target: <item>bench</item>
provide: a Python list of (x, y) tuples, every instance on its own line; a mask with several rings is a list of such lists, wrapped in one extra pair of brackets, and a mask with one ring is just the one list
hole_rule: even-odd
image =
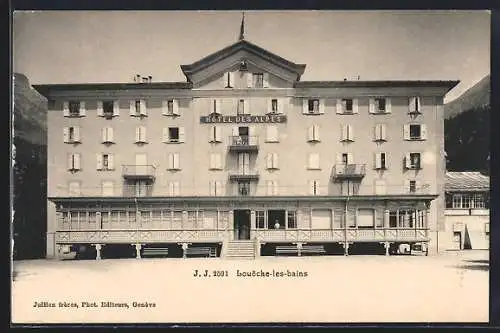
[(280, 245), (278, 247), (277, 245), (275, 250), (276, 254), (298, 254), (298, 250), (296, 246), (294, 245), (290, 246)]
[[(326, 252), (323, 246), (321, 245), (303, 245), (301, 251), (301, 255), (306, 254), (325, 254)], [(276, 254), (297, 254), (298, 256), (298, 251), (297, 246), (293, 245), (292, 246), (286, 245), (278, 245), (280, 246), (276, 246)]]
[(216, 257), (216, 248), (212, 247), (188, 247), (186, 250), (186, 256), (201, 256)]
[(164, 257), (168, 256), (168, 248), (164, 247), (145, 247), (147, 248), (143, 248), (143, 251), (142, 256), (166, 256)]

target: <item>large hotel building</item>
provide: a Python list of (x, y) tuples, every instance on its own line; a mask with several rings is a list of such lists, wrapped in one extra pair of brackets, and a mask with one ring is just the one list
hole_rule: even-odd
[(444, 223), (444, 181), (445, 175), (443, 98), (459, 81), (300, 81), (307, 65), (294, 63), (241, 38), (237, 42), (191, 64), (181, 66), (187, 82), (154, 82), (151, 77), (138, 76), (132, 83), (35, 85), (35, 89), (48, 98), (48, 217), (47, 252), (49, 257), (70, 253), (89, 253), (99, 259), (106, 257), (106, 249), (124, 245), (136, 257), (159, 254), (188, 257), (192, 255), (253, 257), (291, 252), (301, 255), (312, 252), (353, 254), (356, 248), (371, 248), (384, 254), (394, 254), (401, 244), (421, 245), (425, 252), (435, 252)]

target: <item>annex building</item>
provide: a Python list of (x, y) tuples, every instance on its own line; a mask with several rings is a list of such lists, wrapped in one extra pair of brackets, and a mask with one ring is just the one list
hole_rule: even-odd
[(443, 98), (459, 81), (301, 81), (306, 65), (293, 62), (241, 38), (235, 43), (182, 68), (186, 82), (154, 82), (151, 77), (139, 77), (132, 83), (37, 84), (34, 88), (48, 99), (48, 217), (47, 256), (89, 251), (97, 258), (105, 257), (105, 249), (120, 246), (131, 249), (134, 256), (161, 255), (188, 256), (197, 254), (250, 257), (291, 252), (305, 254), (310, 252), (350, 254), (363, 247), (391, 255), (402, 244), (420, 244), (432, 253), (437, 247), (437, 233), (444, 228), (444, 179), (445, 175)]

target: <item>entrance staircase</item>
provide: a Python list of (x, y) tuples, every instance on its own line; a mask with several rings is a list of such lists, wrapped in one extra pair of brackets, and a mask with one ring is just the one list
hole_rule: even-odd
[(255, 259), (256, 253), (255, 242), (251, 240), (230, 240), (223, 245), (226, 247), (225, 252), (225, 257), (229, 259)]

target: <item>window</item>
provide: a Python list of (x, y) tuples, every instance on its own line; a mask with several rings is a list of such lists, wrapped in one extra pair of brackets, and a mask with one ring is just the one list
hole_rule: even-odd
[(319, 195), (320, 193), (319, 181), (317, 180), (313, 180), (309, 182), (310, 191), (310, 195)]
[(386, 169), (386, 153), (384, 152), (378, 152), (380, 153), (375, 153), (375, 169)]
[(421, 129), (420, 125), (415, 124), (411, 124), (410, 127), (410, 139), (420, 139), (421, 137)]
[(374, 128), (374, 140), (377, 141), (386, 141), (386, 125), (384, 124), (376, 124)]
[(342, 136), (341, 141), (347, 142), (351, 142), (354, 141), (354, 133), (352, 125), (343, 125), (342, 128)]
[(420, 113), (421, 111), (421, 101), (420, 97), (411, 97), (409, 100), (409, 113)]
[(174, 115), (174, 100), (167, 100), (166, 103), (166, 112), (164, 112), (168, 115)]
[(262, 73), (253, 73), (253, 87), (256, 88), (263, 88), (264, 86), (264, 74)]
[(351, 99), (344, 99), (342, 100), (343, 112), (346, 113), (352, 113), (353, 111), (353, 100)]
[(136, 143), (147, 143), (146, 128), (143, 126), (138, 126), (136, 129)]
[(113, 170), (114, 168), (113, 154), (97, 154), (97, 170)]
[(271, 102), (271, 113), (276, 113), (280, 112), (278, 110), (278, 100), (276, 99), (272, 99)]
[(221, 112), (221, 101), (217, 99), (214, 99), (212, 102), (212, 113), (215, 114), (220, 114)]
[(278, 154), (276, 153), (269, 153), (268, 152), (266, 162), (267, 160), (267, 169), (278, 169)]
[(218, 180), (211, 180), (209, 184), (210, 195), (214, 196), (218, 196), (223, 195), (222, 183)]
[(74, 101), (70, 101), (69, 104), (69, 115), (72, 116), (80, 116), (80, 102)]
[(255, 211), (256, 221), (256, 228), (261, 229), (267, 229), (265, 221), (265, 211)]
[(221, 137), (221, 132), (222, 128), (217, 126), (212, 126), (210, 129), (210, 135), (209, 142), (217, 143), (218, 142), (222, 142)]
[(140, 115), (141, 107), (141, 102), (140, 100), (136, 100), (135, 103), (135, 113), (136, 115)]
[(144, 100), (137, 99), (139, 100), (134, 100), (130, 101), (130, 116), (134, 116), (138, 117), (147, 116), (147, 113), (146, 104)]
[(250, 194), (250, 182), (238, 182), (238, 194), (242, 196), (246, 196)]
[(149, 186), (148, 186), (146, 181), (144, 180), (136, 180), (131, 184), (132, 195), (135, 196), (139, 197), (148, 196), (148, 192)]
[(476, 193), (475, 195), (474, 193), (474, 208), (479, 208), (484, 209), (486, 205), (485, 204), (485, 200), (484, 195), (480, 193)]
[(320, 140), (320, 130), (319, 125), (311, 125), (308, 130), (308, 141), (311, 142), (319, 142)]
[(109, 127), (106, 127), (102, 129), (102, 143), (113, 143), (114, 141), (113, 135), (114, 133), (113, 128)]
[(421, 169), (421, 158), (420, 153), (408, 153), (406, 157), (406, 168), (409, 169)]
[(490, 232), (489, 227), (489, 223), (485, 223), (485, 232), (488, 236)]
[(279, 140), (278, 127), (275, 125), (268, 125), (266, 131), (266, 142), (279, 142)]
[(389, 214), (389, 227), (392, 228), (397, 228), (398, 214), (398, 212), (396, 211), (390, 211)]
[(170, 128), (165, 128), (164, 130), (163, 137), (164, 135), (163, 141), (167, 143), (181, 143), (185, 142), (185, 131), (184, 127), (168, 127)]
[(454, 194), (456, 195), (453, 195), (453, 201), (452, 199), (453, 208), (459, 209), (462, 208), (462, 195), (458, 194)]
[(319, 99), (309, 99), (308, 102), (308, 112), (311, 113), (319, 113)]
[(76, 171), (81, 169), (80, 160), (80, 154), (76, 153), (72, 154), (69, 154), (68, 157), (68, 170), (72, 171)]
[(376, 112), (377, 112), (381, 113), (386, 112), (386, 99), (384, 98), (376, 98), (375, 100)]
[(180, 158), (179, 153), (169, 153), (168, 158), (168, 170), (180, 170)]
[(297, 220), (296, 211), (289, 210), (288, 212), (287, 210), (287, 228), (289, 229), (293, 229), (297, 228)]
[(239, 101), (238, 99), (237, 110), (237, 115), (241, 115), (245, 114), (245, 100), (241, 99)]
[(308, 169), (320, 169), (319, 153), (310, 153), (308, 157)]
[(210, 169), (213, 170), (221, 170), (222, 168), (222, 157), (220, 153), (211, 153), (210, 156)]
[(342, 153), (341, 157), (342, 159), (342, 164), (346, 165), (349, 164), (349, 160), (348, 156), (349, 157), (348, 153)]
[(68, 185), (69, 192), (69, 196), (77, 196), (81, 195), (80, 182), (78, 181), (70, 181)]
[(77, 143), (81, 142), (80, 139), (80, 128), (77, 126), (74, 126), (70, 127), (65, 127), (63, 131), (63, 139), (65, 143)]
[(103, 101), (103, 105), (102, 103), (103, 109), (103, 116), (108, 117), (112, 117), (114, 114), (114, 105), (113, 101)]
[(414, 180), (410, 180), (409, 183), (409, 192), (412, 193), (416, 193), (416, 181)]
[(179, 181), (171, 181), (168, 183), (169, 191), (169, 195), (172, 196), (179, 196), (180, 194), (180, 185)]
[(234, 73), (232, 72), (227, 72), (225, 75), (225, 82), (226, 80), (225, 88), (232, 88), (233, 86), (234, 77)]
[(178, 142), (179, 138), (179, 129), (176, 127), (170, 127), (172, 128), (168, 128), (168, 134), (169, 142)]

